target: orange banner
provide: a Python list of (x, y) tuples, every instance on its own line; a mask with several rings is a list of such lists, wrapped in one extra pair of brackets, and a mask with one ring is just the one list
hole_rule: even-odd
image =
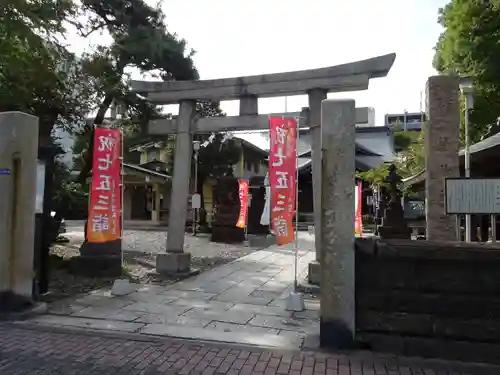
[(121, 148), (120, 145), (120, 130), (115, 129), (95, 128), (94, 133), (92, 176), (90, 195), (89, 214), (87, 226), (87, 238), (88, 242), (97, 242), (102, 243), (117, 240), (120, 236), (120, 208), (121, 204), (120, 177), (121, 168), (120, 161)]
[(240, 211), (238, 220), (236, 224), (236, 227), (243, 228), (245, 228), (246, 224), (247, 213), (248, 205), (248, 197), (249, 187), (248, 182), (249, 181), (240, 179), (239, 181), (238, 179), (239, 191), (240, 207)]
[(270, 135), (269, 168), (269, 180), (271, 192), (271, 223), (276, 239), (278, 245), (288, 244), (294, 240), (293, 219), (295, 204), (296, 166), (296, 130), (297, 124), (295, 118), (273, 117), (269, 117)]

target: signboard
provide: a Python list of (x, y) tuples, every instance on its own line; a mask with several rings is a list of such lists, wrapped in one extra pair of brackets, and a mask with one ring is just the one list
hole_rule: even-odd
[(447, 178), (445, 181), (445, 211), (447, 215), (458, 214), (500, 214), (500, 179), (490, 178)]
[(2, 168), (4, 169), (0, 169), (0, 175), (9, 175), (11, 174), (11, 170), (10, 169)]
[(195, 192), (192, 196), (191, 201), (191, 205), (192, 209), (200, 209), (201, 207), (201, 198), (200, 194), (196, 193)]
[(88, 242), (107, 242), (117, 240), (120, 236), (120, 206), (121, 202), (120, 179), (120, 155), (121, 151), (120, 144), (120, 130), (115, 129), (95, 128), (94, 133), (92, 176), (88, 224), (87, 231)]
[(238, 180), (239, 189), (240, 211), (238, 220), (235, 227), (241, 228), (245, 228), (246, 224), (246, 220), (249, 200), (249, 189), (248, 180)]
[(293, 219), (295, 208), (296, 172), (296, 148), (297, 124), (295, 118), (273, 117), (269, 117), (270, 142), (269, 159), (269, 179), (271, 200), (271, 224), (278, 245), (283, 245), (292, 242), (294, 238)]
[(44, 188), (45, 190), (45, 164), (43, 161), (37, 160), (36, 186), (36, 190), (35, 211), (36, 214), (42, 214), (43, 212)]

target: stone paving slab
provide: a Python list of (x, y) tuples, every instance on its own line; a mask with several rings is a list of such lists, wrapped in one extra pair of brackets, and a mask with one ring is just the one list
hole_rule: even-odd
[(244, 325), (253, 319), (255, 315), (252, 313), (242, 312), (219, 311), (215, 310), (207, 311), (203, 309), (198, 308), (194, 308), (184, 313), (183, 316), (190, 318), (204, 320), (223, 322), (230, 323), (234, 323)]
[(133, 321), (144, 315), (144, 312), (132, 311), (121, 309), (111, 309), (100, 307), (88, 307), (74, 313), (70, 316), (98, 319), (109, 319), (123, 321)]
[(185, 306), (178, 306), (174, 305), (160, 304), (145, 302), (138, 302), (124, 307), (125, 310), (137, 311), (147, 313), (161, 314), (167, 316), (176, 316), (186, 312), (189, 308)]
[(268, 316), (262, 315), (256, 315), (247, 323), (252, 326), (271, 328), (279, 330), (283, 330), (296, 331), (306, 333), (319, 333), (319, 325), (316, 321), (312, 321), (305, 319), (296, 319), (292, 317), (286, 317)]
[(135, 374), (152, 375), (168, 374), (191, 375), (324, 375), (405, 375), (413, 374), (440, 375), (499, 375), (500, 367), (486, 365), (411, 358), (401, 358), (363, 353), (318, 353), (282, 351), (278, 352), (246, 346), (171, 339), (155, 340), (132, 334), (120, 334), (103, 336), (98, 333), (61, 330), (57, 332), (40, 329), (27, 329), (26, 323), (0, 323), (0, 373), (7, 375), (67, 375), (71, 374), (86, 375), (131, 375)]
[(182, 316), (176, 316), (172, 317), (159, 314), (145, 314), (133, 321), (138, 322), (150, 325), (153, 324), (157, 325), (180, 326), (195, 327), (202, 328), (207, 326), (212, 320), (202, 320), (198, 318), (196, 319), (191, 318)]
[(112, 331), (136, 332), (146, 324), (140, 323), (125, 322), (117, 320), (91, 319), (87, 318), (58, 316), (45, 315), (34, 318), (32, 321), (46, 326), (54, 325), (55, 326), (65, 326), (82, 328), (87, 329), (92, 329)]

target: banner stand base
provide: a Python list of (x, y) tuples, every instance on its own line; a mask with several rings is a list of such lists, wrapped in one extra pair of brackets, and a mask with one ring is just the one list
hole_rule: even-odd
[(71, 266), (73, 268), (73, 272), (90, 276), (99, 276), (118, 277), (122, 276), (121, 242), (121, 238), (117, 240), (104, 243), (96, 243), (84, 242), (80, 248), (80, 256), (75, 258), (75, 260)]
[(301, 293), (293, 292), (291, 292), (289, 296), (286, 299), (286, 311), (300, 312), (305, 310), (305, 304)]

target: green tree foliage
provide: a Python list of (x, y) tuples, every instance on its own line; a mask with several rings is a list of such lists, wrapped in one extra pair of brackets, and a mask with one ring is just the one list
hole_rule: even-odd
[(452, 0), (439, 12), (439, 23), (445, 28), (436, 45), (433, 66), (441, 73), (463, 76), (470, 76), (474, 78), (474, 95), (475, 103), (470, 117), (471, 123), (470, 135), (472, 142), (479, 141), (488, 131), (492, 124), (495, 124), (500, 114), (500, 72), (499, 68), (500, 54), (500, 0)]
[[(114, 101), (123, 105), (125, 110), (135, 112), (145, 123), (153, 114), (154, 108), (135, 94), (131, 93), (127, 81), (126, 68), (137, 68), (143, 72), (156, 72), (164, 80), (185, 80), (198, 79), (199, 76), (192, 59), (194, 51), (186, 51), (186, 41), (173, 34), (168, 32), (164, 23), (165, 17), (159, 6), (151, 7), (143, 0), (112, 0), (104, 2), (97, 0), (83, 0), (83, 9), (90, 21), (80, 27), (82, 35), (87, 35), (100, 30), (105, 30), (111, 36), (113, 41), (110, 46), (100, 46), (91, 54), (85, 56), (85, 65), (88, 72), (96, 78), (97, 85), (96, 89), (98, 106), (97, 113), (92, 124), (87, 124), (85, 131), (92, 134), (93, 126), (102, 124), (105, 118), (106, 113)], [(84, 153), (85, 162), (77, 181), (83, 182), (91, 170), (92, 150), (92, 144), (90, 140), (87, 149)]]
[(55, 125), (62, 126), (79, 118), (88, 108), (90, 95), (85, 75), (75, 58), (63, 45), (58, 42), (65, 31), (63, 24), (76, 13), (76, 7), (72, 0), (13, 0), (0, 4), (0, 111), (16, 110), (26, 112), (39, 117), (40, 144), (46, 145), (51, 143), (50, 133)]

